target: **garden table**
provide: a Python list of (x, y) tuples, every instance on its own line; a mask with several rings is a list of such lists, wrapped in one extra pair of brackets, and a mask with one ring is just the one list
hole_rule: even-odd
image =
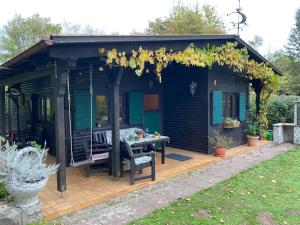
[(161, 154), (161, 161), (163, 165), (165, 162), (165, 144), (169, 142), (170, 138), (167, 136), (154, 137), (154, 135), (150, 135), (143, 138), (142, 138), (135, 140), (126, 140), (129, 146), (136, 147), (146, 147), (150, 145), (157, 144), (161, 145), (159, 146), (161, 147), (155, 147), (155, 151), (160, 152)]

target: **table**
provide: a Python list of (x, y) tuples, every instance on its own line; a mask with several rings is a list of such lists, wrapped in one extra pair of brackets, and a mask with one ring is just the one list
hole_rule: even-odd
[(138, 140), (126, 140), (129, 146), (136, 147), (142, 147), (158, 143), (162, 144), (161, 145), (161, 147), (155, 148), (155, 152), (156, 151), (161, 153), (161, 161), (163, 165), (165, 162), (165, 144), (171, 139), (167, 136), (162, 136), (155, 138), (154, 139), (153, 135), (149, 135), (148, 137), (142, 138)]

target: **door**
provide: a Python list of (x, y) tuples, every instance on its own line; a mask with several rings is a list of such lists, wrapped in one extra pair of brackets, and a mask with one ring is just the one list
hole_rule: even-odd
[(161, 123), (160, 106), (159, 95), (157, 94), (144, 94), (144, 108), (143, 106), (144, 114), (144, 128), (148, 133), (152, 134), (155, 132), (160, 132), (161, 128)]

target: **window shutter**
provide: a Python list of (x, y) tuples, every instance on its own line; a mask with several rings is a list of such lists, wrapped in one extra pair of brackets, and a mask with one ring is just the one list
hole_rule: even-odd
[[(87, 129), (91, 127), (91, 123), (90, 125), (91, 120), (90, 107), (91, 109), (90, 100), (90, 95), (89, 90), (74, 90), (73, 93), (73, 106), (75, 110), (74, 113), (74, 121), (75, 129)], [(95, 127), (96, 111), (96, 100), (94, 95), (93, 97), (93, 101), (92, 102), (93, 106), (92, 119), (93, 123), (93, 128)]]
[(244, 92), (240, 92), (239, 97), (239, 117), (240, 121), (245, 121), (246, 119), (246, 94)]
[(143, 93), (139, 92), (130, 92), (129, 95), (129, 124), (132, 125), (138, 125), (142, 124), (143, 112)]
[(213, 91), (212, 94), (212, 121), (213, 125), (219, 124), (223, 123), (223, 93), (220, 91)]

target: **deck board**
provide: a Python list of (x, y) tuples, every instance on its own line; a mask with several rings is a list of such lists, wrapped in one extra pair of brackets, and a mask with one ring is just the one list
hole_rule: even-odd
[[(62, 199), (60, 194), (56, 189), (56, 176), (51, 177), (46, 187), (40, 195), (43, 205), (44, 217), (46, 220), (50, 220), (102, 202), (119, 196), (151, 185), (151, 184), (165, 180), (205, 166), (223, 160), (213, 156), (185, 150), (173, 148), (167, 148), (166, 153), (176, 153), (191, 157), (191, 160), (183, 161), (179, 161), (167, 158), (165, 164), (161, 164), (160, 154), (156, 155), (157, 162), (156, 173), (156, 181), (146, 180), (139, 181), (133, 186), (129, 185), (129, 174), (126, 172), (119, 182), (116, 182), (105, 173), (101, 173), (86, 177), (84, 167), (71, 167), (67, 168), (67, 190), (64, 194)], [(227, 150), (226, 158), (230, 157), (254, 150), (257, 147), (249, 147), (245, 145)], [(261, 146), (270, 142), (260, 141)], [(144, 170), (143, 174), (149, 173), (149, 168)]]

